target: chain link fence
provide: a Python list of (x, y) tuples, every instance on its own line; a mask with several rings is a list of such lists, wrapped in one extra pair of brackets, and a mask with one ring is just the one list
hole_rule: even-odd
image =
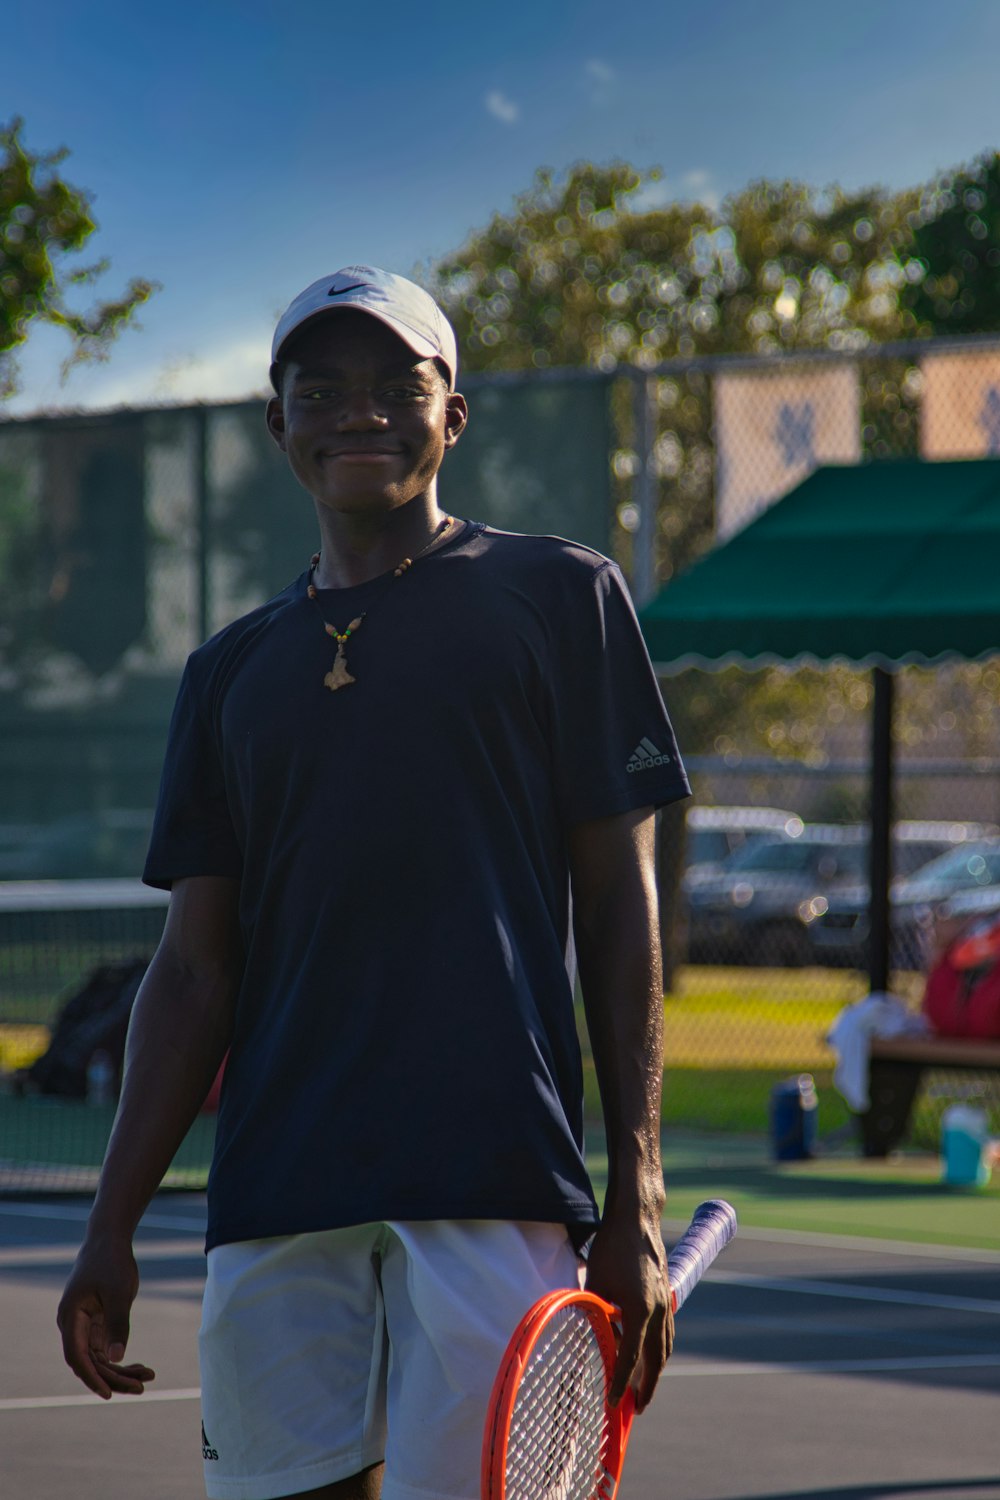
[[(823, 671), (687, 672), (663, 684), (684, 745), (714, 752), (688, 756), (695, 799), (685, 816), (661, 818), (661, 891), (667, 928), (666, 1117), (679, 1123), (760, 1131), (767, 1125), (770, 1090), (790, 1074), (811, 1070), (819, 1087), (821, 1139), (851, 1139), (855, 1126), (832, 1080), (835, 1057), (825, 1039), (836, 1014), (867, 993), (871, 682), (842, 663)], [(619, 521), (636, 599), (641, 604), (704, 552), (733, 536), (822, 465), (1000, 457), (1000, 340), (986, 337), (961, 341), (916, 341), (875, 348), (804, 351), (768, 359), (692, 358), (633, 373), (634, 397), (617, 430), (622, 444), (613, 457)], [(917, 1012), (937, 947), (962, 924), (990, 922), (1000, 872), (1000, 673), (994, 660), (897, 672), (894, 728), (896, 776), (891, 942), (892, 988)], [(972, 1096), (986, 1106), (994, 1134), (1000, 1132), (996, 1077), (938, 1072), (927, 1075), (912, 1118), (910, 1140), (934, 1149), (946, 1104)]]
[[(855, 1134), (849, 1110), (832, 1083), (836, 1058), (826, 1038), (840, 1011), (868, 994), (869, 930), (868, 835), (869, 768), (862, 760), (810, 767), (797, 761), (732, 756), (689, 758), (694, 803), (684, 811), (679, 879), (666, 874), (665, 938), (672, 979), (666, 1011), (667, 1113), (679, 1122), (759, 1131), (766, 1128), (771, 1089), (791, 1074), (812, 1072), (820, 1095), (820, 1139), (845, 1142)], [(1000, 919), (1000, 761), (923, 760), (898, 763), (892, 848), (890, 988), (917, 1013), (929, 970), (958, 922)], [(936, 1150), (942, 1112), (951, 1103), (973, 1097), (990, 1111), (993, 1130), (1000, 1130), (1000, 1092), (995, 1074), (973, 1079), (941, 1069), (928, 1074), (912, 1119), (910, 1142)]]
[[(13, 1078), (43, 1049), (62, 1006), (96, 966), (150, 953), (164, 916), (161, 903), (135, 897), (175, 688), (187, 653), (209, 634), (282, 587), (305, 567), (317, 541), (313, 510), (265, 432), (260, 402), (22, 420), (0, 424), (0, 996), (0, 1068)], [(756, 360), (684, 360), (643, 372), (549, 372), (466, 379), (473, 421), (442, 473), (443, 504), (508, 529), (569, 534), (617, 557), (639, 601), (790, 490), (818, 464), (1000, 455), (1000, 343), (976, 340)], [(865, 993), (868, 779), (865, 683), (840, 669), (837, 692), (774, 668), (767, 714), (760, 709), (752, 674), (728, 674), (727, 698), (697, 672), (665, 691), (686, 724), (695, 796), (689, 812), (664, 815), (662, 879), (670, 971), (665, 1119), (694, 1127), (766, 1130), (770, 1089), (790, 1073), (813, 1071), (820, 1089), (820, 1138), (846, 1141), (852, 1121), (832, 1082), (833, 1057), (824, 1039), (838, 1010)], [(892, 987), (917, 1007), (940, 901), (989, 902), (1000, 838), (998, 672), (944, 668), (900, 673)], [(70, 1145), (84, 1106), (1, 1096), (0, 1179), (24, 1186), (35, 1167), (49, 1184), (60, 1152), (85, 1176), (97, 1164), (101, 1113), (88, 1115), (87, 1150)], [(933, 1076), (914, 1119), (914, 1140), (934, 1146), (942, 1105), (976, 1088), (1000, 1129), (991, 1082)], [(713, 695), (732, 711), (708, 734), (696, 706)], [(795, 684), (800, 706), (776, 717), (772, 702)], [(934, 860), (946, 884), (926, 885)], [(204, 1150), (185, 1180), (204, 1172)]]
[(631, 396), (619, 396), (612, 470), (616, 491), (619, 552), (625, 555), (638, 604), (718, 542), (726, 540), (824, 464), (851, 464), (919, 457), (930, 461), (1000, 456), (1000, 340), (994, 335), (958, 340), (913, 340), (873, 347), (805, 350), (767, 357), (703, 356), (669, 361), (649, 370), (630, 369)]

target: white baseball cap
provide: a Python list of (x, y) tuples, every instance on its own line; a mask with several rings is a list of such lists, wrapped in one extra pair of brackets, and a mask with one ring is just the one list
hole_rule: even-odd
[(432, 297), (418, 285), (399, 275), (366, 265), (355, 265), (344, 268), (311, 284), (291, 302), (277, 324), (272, 344), (272, 380), (281, 349), (292, 334), (313, 318), (347, 307), (368, 313), (390, 328), (419, 356), (441, 360), (448, 370), (449, 389), (454, 389), (458, 360), (456, 339), (453, 329)]

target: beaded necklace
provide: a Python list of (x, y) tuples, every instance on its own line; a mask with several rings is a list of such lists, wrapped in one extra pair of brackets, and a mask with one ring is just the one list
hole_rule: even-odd
[[(324, 675), (324, 685), (333, 692), (355, 682), (356, 678), (349, 673), (346, 658), (346, 645), (351, 636), (357, 632), (366, 617), (367, 610), (351, 621), (343, 633), (323, 618), (325, 632), (337, 642), (337, 650), (332, 669)], [(454, 516), (445, 517), (422, 548), (411, 557), (405, 557), (393, 571), (388, 583), (406, 573), (454, 524)], [(321, 555), (318, 551), (312, 556), (308, 577), (307, 596), (319, 606), (318, 592), (313, 580)]]

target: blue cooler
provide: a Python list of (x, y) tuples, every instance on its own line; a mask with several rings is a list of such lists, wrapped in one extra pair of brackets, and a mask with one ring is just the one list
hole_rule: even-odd
[(818, 1099), (812, 1074), (804, 1073), (777, 1084), (772, 1091), (770, 1102), (770, 1128), (773, 1159), (780, 1161), (812, 1159), (816, 1137)]

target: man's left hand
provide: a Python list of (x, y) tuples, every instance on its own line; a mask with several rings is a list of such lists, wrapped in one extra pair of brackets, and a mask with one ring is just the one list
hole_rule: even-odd
[(587, 1267), (586, 1288), (621, 1308), (622, 1333), (610, 1394), (612, 1404), (618, 1404), (630, 1383), (634, 1388), (636, 1411), (641, 1413), (648, 1405), (673, 1346), (674, 1328), (667, 1263), (658, 1214), (606, 1214), (591, 1246)]

